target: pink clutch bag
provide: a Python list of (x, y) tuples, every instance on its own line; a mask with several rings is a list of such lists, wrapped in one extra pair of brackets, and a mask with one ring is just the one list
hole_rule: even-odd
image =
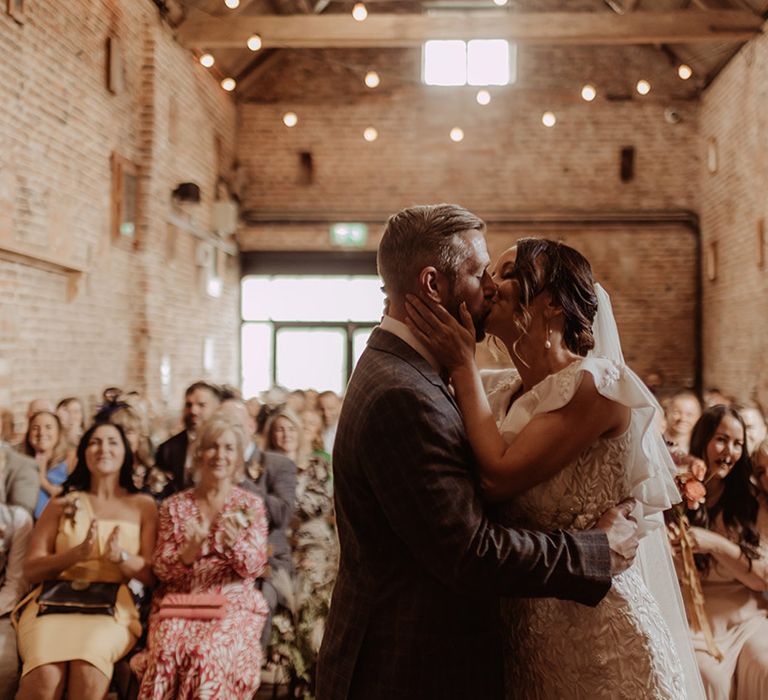
[(158, 614), (159, 619), (176, 618), (207, 620), (224, 618), (226, 605), (226, 597), (220, 594), (208, 593), (193, 593), (185, 594), (175, 593), (166, 595), (161, 602)]

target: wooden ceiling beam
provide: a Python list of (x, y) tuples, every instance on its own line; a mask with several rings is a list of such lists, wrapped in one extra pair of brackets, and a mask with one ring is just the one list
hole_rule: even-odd
[(761, 31), (763, 19), (751, 13), (740, 11), (688, 11), (666, 13), (636, 12), (621, 16), (614, 13), (564, 12), (520, 13), (458, 13), (450, 15), (372, 14), (363, 22), (357, 22), (348, 14), (317, 15), (212, 17), (205, 15), (191, 15), (178, 32), (179, 41), (187, 47), (208, 49), (243, 47), (251, 34), (260, 34), (265, 48), (376, 48), (417, 46), (430, 39), (464, 39), (503, 38), (523, 44), (558, 45), (630, 45), (676, 43), (741, 42), (749, 40)]

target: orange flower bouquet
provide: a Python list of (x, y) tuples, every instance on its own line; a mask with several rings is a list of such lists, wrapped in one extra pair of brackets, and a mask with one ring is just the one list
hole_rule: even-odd
[(694, 632), (703, 632), (709, 653), (720, 662), (724, 658), (715, 642), (710, 622), (706, 613), (700, 576), (694, 558), (694, 544), (690, 534), (690, 523), (687, 516), (687, 510), (696, 510), (706, 501), (706, 466), (702, 460), (685, 455), (672, 455), (677, 465), (686, 469), (676, 475), (676, 480), (683, 501), (672, 509), (669, 525), (670, 537), (678, 544), (680, 555), (679, 575), (682, 593), (690, 626)]

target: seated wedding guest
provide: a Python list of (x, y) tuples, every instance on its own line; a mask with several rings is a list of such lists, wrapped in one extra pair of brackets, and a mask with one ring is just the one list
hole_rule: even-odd
[(286, 397), (284, 405), (298, 415), (300, 415), (305, 410), (306, 404), (306, 394), (303, 390), (299, 389), (290, 392)]
[(256, 424), (242, 400), (229, 399), (223, 401), (219, 412), (241, 430), (246, 438), (244, 456), (244, 477), (239, 486), (260, 496), (265, 504), (268, 521), (268, 543), (269, 549), (268, 572), (260, 582), (260, 588), (269, 607), (269, 615), (265, 623), (261, 639), (262, 648), (266, 649), (270, 640), (272, 618), (278, 605), (287, 605), (286, 596), (273, 581), (276, 572), (284, 571), (289, 582), (292, 571), (292, 559), (288, 536), (288, 529), (295, 510), (297, 476), (295, 464), (286, 456), (273, 452), (261, 450), (256, 443)]
[(64, 484), (69, 474), (68, 452), (69, 448), (59, 420), (55, 413), (48, 411), (41, 411), (31, 416), (24, 442), (24, 451), (26, 455), (34, 458), (38, 467), (39, 487), (38, 496), (34, 511), (34, 518), (39, 518), (50, 499), (62, 493)]
[(14, 429), (14, 416), (12, 411), (7, 408), (0, 408), (0, 444), (14, 445), (16, 441), (16, 437)]
[(81, 401), (75, 397), (63, 398), (57, 405), (56, 410), (56, 415), (58, 416), (70, 447), (76, 448), (85, 429), (84, 414), (84, 409)]
[(28, 403), (26, 416), (28, 421), (37, 413), (44, 411), (52, 413), (55, 413), (55, 409), (53, 403), (46, 399), (34, 399)]
[(341, 409), (341, 399), (337, 394), (331, 391), (325, 391), (318, 395), (318, 407), (322, 415), (324, 426), (323, 436), (325, 452), (332, 455), (338, 421)]
[[(153, 493), (153, 489), (149, 489), (150, 473), (155, 464), (151, 452), (151, 446), (145, 421), (138, 410), (129, 405), (125, 404), (120, 406), (110, 413), (107, 422), (118, 426), (122, 429), (130, 447), (133, 459), (133, 484), (139, 490), (147, 490)], [(161, 491), (167, 482), (163, 481)]]
[(18, 506), (0, 504), (0, 589), (0, 698), (12, 698), (16, 690), (19, 673), (16, 633), (11, 624), (10, 613), (27, 591), (27, 584), (23, 575), (23, 563), (32, 529), (32, 519), (28, 511)]
[(262, 655), (259, 640), (267, 611), (263, 596), (254, 583), (264, 572), (267, 559), (267, 524), (264, 506), (259, 497), (236, 486), (235, 481), (243, 465), (243, 437), (241, 431), (224, 417), (215, 416), (199, 428), (193, 458), (197, 486), (165, 499), (160, 509), (158, 539), (155, 551), (154, 568), (160, 584), (153, 598), (153, 609), (150, 616), (148, 647), (131, 659), (131, 667), (141, 680), (139, 699), (171, 698), (182, 700), (205, 697), (232, 700), (251, 700), (259, 686)]
[(685, 390), (676, 393), (672, 396), (665, 408), (666, 429), (664, 433), (664, 438), (672, 451), (687, 453), (692, 429), (701, 414), (701, 406), (699, 400), (693, 392)]
[(703, 632), (691, 633), (708, 700), (751, 700), (768, 697), (768, 614), (762, 594), (768, 587), (768, 510), (758, 502), (756, 487), (751, 483), (751, 465), (746, 449), (746, 430), (740, 415), (730, 407), (719, 405), (705, 410), (692, 431), (690, 455), (703, 460), (707, 466), (706, 503), (698, 509), (686, 512), (691, 524), (690, 532), (702, 583), (705, 610), (712, 628), (715, 645), (724, 658), (720, 661), (710, 654)]
[(52, 500), (35, 526), (24, 564), (25, 577), (38, 586), (16, 609), (19, 654), (24, 662), (18, 700), (61, 697), (65, 689), (69, 698), (103, 698), (106, 694), (115, 663), (133, 647), (141, 633), (139, 616), (126, 582), (134, 578), (149, 586), (152, 582), (151, 558), (155, 542), (157, 519), (155, 503), (148, 495), (137, 493), (132, 480), (132, 460), (130, 448), (120, 428), (110, 424), (97, 424), (86, 431), (78, 447), (76, 467), (65, 485), (65, 494)]
[(768, 434), (765, 417), (762, 410), (756, 402), (749, 401), (738, 404), (733, 404), (733, 408), (739, 413), (745, 423), (746, 429), (748, 455), (752, 456)]
[(763, 506), (768, 507), (768, 437), (759, 444), (751, 458), (753, 474), (753, 482), (758, 487), (760, 501)]
[(304, 443), (312, 452), (312, 454), (320, 456), (330, 463), (331, 457), (324, 449), (323, 430), (323, 423), (322, 416), (317, 410), (311, 409), (307, 409), (300, 414), (301, 421), (303, 426), (303, 437)]
[(702, 395), (704, 408), (708, 408), (717, 405), (730, 405), (732, 402), (731, 398), (727, 396), (717, 387), (709, 387), (704, 390)]
[(333, 491), (329, 461), (305, 442), (301, 421), (289, 409), (282, 409), (273, 414), (265, 427), (266, 449), (283, 453), (297, 464), (296, 512), (293, 521), (290, 542), (293, 558), (293, 588), (294, 604), (291, 613), (278, 613), (273, 628), (277, 634), (271, 653), (278, 656), (277, 664), (290, 668), (310, 686), (309, 680), (314, 673), (325, 620), (338, 565), (338, 544), (333, 507)]
[(159, 446), (156, 452), (155, 461), (157, 468), (166, 474), (169, 481), (159, 498), (163, 498), (191, 486), (192, 443), (200, 426), (212, 416), (220, 404), (221, 394), (219, 387), (203, 381), (198, 381), (189, 386), (186, 391), (182, 417), (185, 429), (174, 435)]
[[(15, 450), (4, 441), (0, 441), (0, 502), (20, 506), (31, 514), (34, 510), (38, 497), (40, 486), (37, 464), (34, 459)], [(0, 431), (4, 426), (6, 421), (0, 418)]]

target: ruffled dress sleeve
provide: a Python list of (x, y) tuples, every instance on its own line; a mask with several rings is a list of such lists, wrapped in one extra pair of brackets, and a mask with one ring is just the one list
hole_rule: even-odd
[(501, 425), (507, 414), (513, 395), (523, 386), (519, 374), (515, 368), (504, 368), (502, 369), (484, 369), (480, 371), (481, 380), (493, 415), (496, 421), (497, 425)]
[(606, 358), (590, 356), (573, 363), (563, 370), (547, 377), (514, 403), (501, 427), (502, 434), (509, 443), (533, 417), (539, 414), (555, 411), (569, 403), (587, 373), (591, 374), (598, 392), (607, 398), (629, 408), (631, 412), (629, 451), (626, 460), (626, 472), (631, 494), (638, 502), (634, 513), (643, 535), (659, 527), (661, 522), (655, 515), (669, 508), (681, 499), (674, 479), (676, 470), (659, 428), (661, 415), (661, 407), (636, 374), (626, 364), (618, 364)]

